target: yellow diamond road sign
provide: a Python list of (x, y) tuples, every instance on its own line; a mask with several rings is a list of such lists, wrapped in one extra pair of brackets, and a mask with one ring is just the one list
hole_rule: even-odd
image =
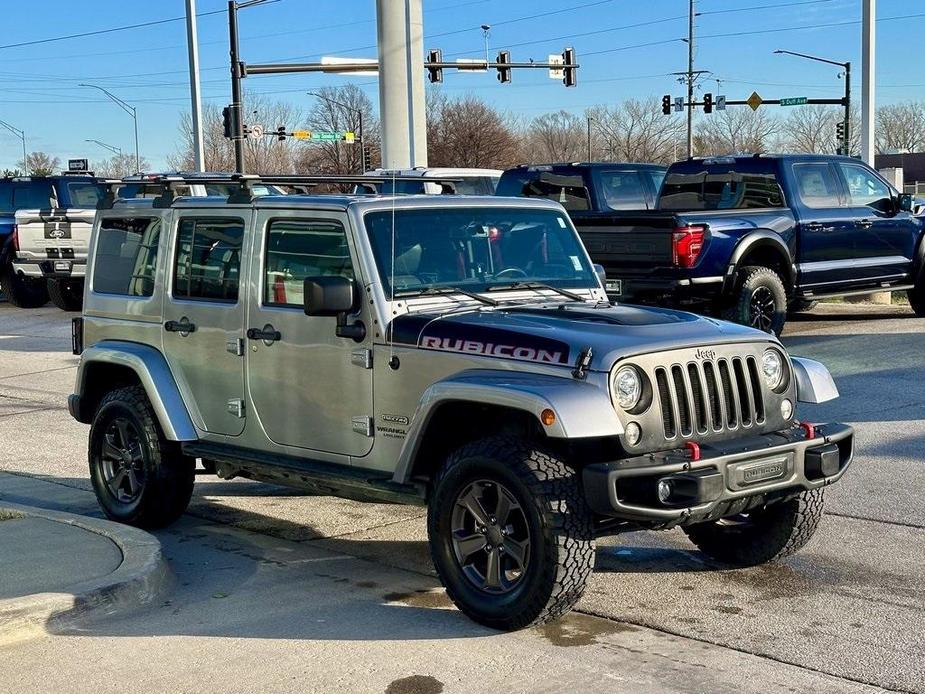
[(763, 102), (763, 101), (759, 94), (753, 91), (753, 92), (746, 101), (747, 105), (749, 105), (753, 111), (756, 111)]

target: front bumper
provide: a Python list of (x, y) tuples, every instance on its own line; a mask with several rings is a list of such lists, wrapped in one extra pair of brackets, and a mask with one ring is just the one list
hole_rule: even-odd
[[(803, 429), (794, 429), (725, 443), (717, 446), (701, 445), (701, 458), (695, 461), (684, 451), (670, 451), (611, 462), (589, 464), (582, 472), (585, 497), (592, 510), (600, 515), (629, 521), (659, 522), (672, 525), (713, 520), (745, 511), (756, 498), (780, 496), (826, 486), (838, 480), (844, 473), (853, 458), (853, 428), (843, 424), (826, 424), (815, 427), (815, 437), (809, 440)], [(673, 492), (667, 501), (660, 501), (657, 491), (659, 480), (666, 480)]]
[(14, 270), (17, 274), (32, 278), (72, 278), (81, 279), (85, 277), (86, 271), (86, 259), (49, 259), (47, 260), (30, 260), (26, 261), (14, 260), (13, 265)]

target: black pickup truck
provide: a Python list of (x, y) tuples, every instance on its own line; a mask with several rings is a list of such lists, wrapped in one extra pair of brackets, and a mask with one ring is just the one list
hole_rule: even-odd
[(610, 298), (631, 302), (686, 306), (779, 334), (789, 311), (804, 310), (819, 298), (905, 290), (917, 315), (925, 317), (925, 248), (922, 241), (925, 220), (912, 214), (912, 196), (900, 194), (874, 170), (857, 159), (825, 155), (764, 155), (695, 159), (674, 163), (667, 171), (653, 210), (638, 213), (568, 210), (593, 260), (605, 267)]

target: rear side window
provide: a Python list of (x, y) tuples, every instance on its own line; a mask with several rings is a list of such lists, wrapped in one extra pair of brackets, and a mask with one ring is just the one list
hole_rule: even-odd
[(15, 210), (24, 209), (49, 209), (52, 205), (52, 199), (56, 197), (51, 182), (38, 180), (28, 182), (14, 183), (13, 194), (13, 206)]
[(589, 193), (582, 174), (569, 174), (565, 175), (548, 172), (519, 171), (503, 175), (496, 194), (506, 196), (542, 198), (558, 202), (568, 210), (591, 210), (591, 202)]
[(303, 282), (306, 277), (329, 276), (341, 276), (353, 279), (354, 274), (344, 227), (335, 220), (276, 220), (270, 223), (267, 238), (264, 292), (264, 305), (303, 307)]
[(117, 218), (106, 218), (101, 221), (96, 244), (93, 287), (95, 292), (139, 297), (150, 297), (153, 293), (161, 225), (159, 217), (121, 217)]
[(240, 276), (241, 250), (244, 232), (244, 221), (239, 218), (184, 218), (179, 221), (173, 289), (173, 296), (182, 299), (208, 300), (235, 303), (238, 298)]
[(808, 163), (804, 164), (794, 164), (793, 169), (797, 192), (804, 205), (811, 208), (826, 208), (839, 207), (841, 203), (836, 176), (831, 166), (826, 163)]
[(96, 209), (98, 203), (105, 193), (103, 186), (97, 184), (86, 182), (70, 182), (66, 184), (68, 195), (67, 207), (82, 209)]
[(774, 173), (742, 172), (712, 167), (696, 171), (669, 171), (664, 179), (657, 207), (662, 210), (715, 210), (783, 207), (784, 203), (782, 191)]
[(647, 208), (646, 191), (641, 175), (638, 171), (601, 171), (596, 174), (603, 205), (611, 210), (643, 210)]

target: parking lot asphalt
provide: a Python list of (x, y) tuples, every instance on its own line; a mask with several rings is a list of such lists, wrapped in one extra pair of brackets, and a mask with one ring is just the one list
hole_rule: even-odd
[[(396, 643), (424, 639), (433, 667), (427, 670), (409, 645), (408, 676), (434, 677), (450, 691), (476, 690), (476, 673), (486, 671), (482, 652), (493, 652), (500, 673), (510, 673), (513, 691), (553, 691), (563, 668), (571, 668), (574, 684), (589, 684), (604, 671), (616, 676), (605, 681), (612, 692), (645, 682), (631, 677), (667, 668), (666, 691), (862, 690), (864, 684), (902, 691), (925, 692), (925, 509), (919, 500), (925, 484), (925, 385), (921, 375), (925, 345), (925, 323), (902, 306), (825, 304), (789, 324), (783, 340), (793, 354), (819, 359), (831, 368), (842, 395), (838, 401), (801, 410), (804, 419), (845, 421), (857, 427), (855, 465), (828, 494), (827, 511), (817, 536), (802, 552), (778, 565), (736, 571), (710, 563), (679, 532), (630, 534), (600, 541), (595, 573), (579, 612), (603, 618), (588, 629), (611, 629), (605, 636), (581, 640), (561, 656), (554, 641), (535, 638), (542, 632), (508, 635), (485, 633), (436, 600), (420, 599), (411, 611), (384, 610), (382, 593), (280, 573), (271, 582), (280, 600), (263, 608), (283, 622), (281, 606), (302, 618), (338, 621), (342, 626), (252, 634), (224, 625), (212, 609), (195, 617), (204, 623), (187, 631), (163, 625), (156, 614), (136, 624), (128, 620), (81, 637), (57, 636), (17, 647), (12, 660), (25, 668), (17, 681), (0, 664), (0, 680), (29, 684), (28, 670), (70, 638), (67, 652), (76, 669), (80, 654), (116, 653), (147, 634), (182, 638), (206, 635), (217, 637), (191, 656), (208, 665), (228, 638), (235, 644), (235, 658), (288, 662), (281, 641), (315, 649), (332, 668), (356, 653), (340, 643), (362, 639), (381, 676), (355, 691), (382, 691), (402, 674), (380, 665), (385, 652), (396, 658)], [(386, 578), (374, 582), (399, 595), (435, 586), (426, 545), (422, 509), (357, 503), (308, 495), (248, 482), (200, 478), (188, 518), (159, 536), (176, 546), (203, 541), (195, 535), (226, 534), (271, 553), (286, 548), (364, 558), (363, 570)], [(55, 487), (74, 491), (59, 507), (92, 512), (86, 466), (86, 427), (70, 420), (63, 400), (73, 387), (76, 359), (69, 353), (69, 316), (49, 307), (23, 312), (0, 302), (0, 470), (44, 478)], [(209, 572), (196, 553), (183, 553), (184, 562), (172, 561), (181, 582), (177, 599), (184, 599), (183, 575), (191, 586)], [(398, 640), (356, 629), (364, 613), (394, 620)], [(233, 552), (236, 570), (259, 575), (266, 570), (261, 553)], [(267, 601), (266, 584), (241, 580), (237, 600)], [(272, 645), (250, 641), (248, 656), (240, 638), (278, 638)], [(475, 663), (468, 670), (449, 658), (454, 651)], [(167, 650), (183, 651), (180, 641), (170, 641)], [(526, 671), (531, 682), (515, 679)]]

